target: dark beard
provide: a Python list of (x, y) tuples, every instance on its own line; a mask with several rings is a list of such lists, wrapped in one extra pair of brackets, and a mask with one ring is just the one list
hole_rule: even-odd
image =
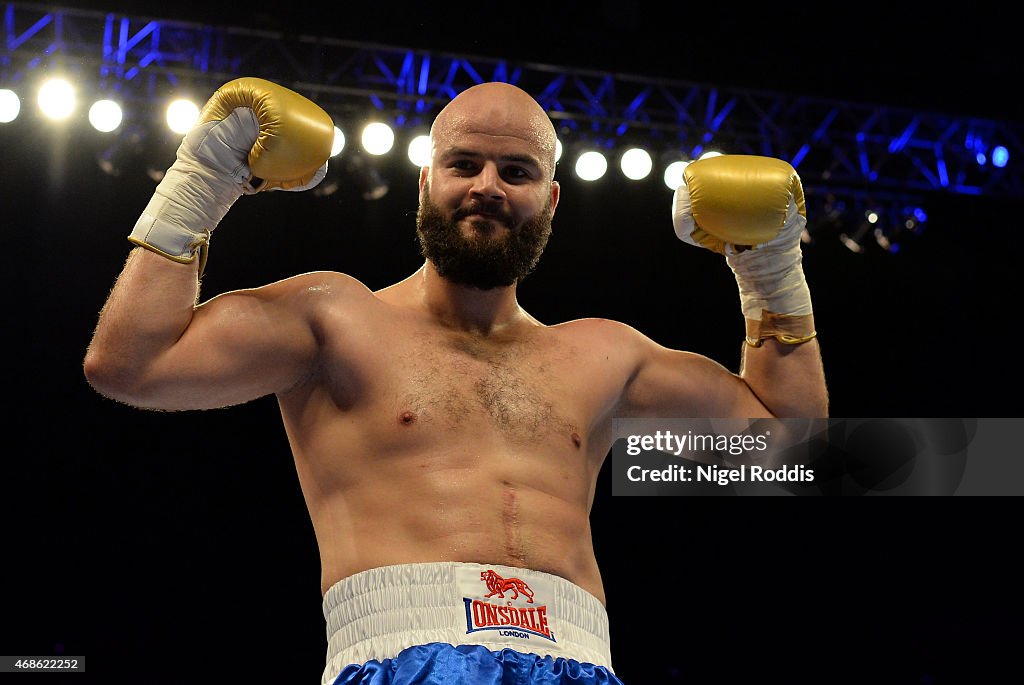
[(428, 189), (424, 188), (417, 216), (417, 236), (423, 257), (431, 261), (439, 274), (451, 282), (484, 290), (509, 286), (523, 279), (535, 268), (551, 234), (550, 197), (543, 210), (516, 229), (510, 226), (511, 218), (496, 218), (481, 223), (502, 223), (510, 228), (509, 233), (500, 237), (464, 236), (458, 224), (463, 217), (479, 211), (490, 211), (481, 206), (463, 207), (455, 212), (449, 221), (438, 206), (430, 201)]

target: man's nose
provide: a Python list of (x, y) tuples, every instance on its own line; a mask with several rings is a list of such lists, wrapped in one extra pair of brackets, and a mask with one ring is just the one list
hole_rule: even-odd
[(474, 182), (471, 188), (471, 193), (474, 198), (489, 201), (503, 201), (506, 197), (505, 192), (500, 174), (496, 166), (492, 163), (486, 163), (474, 178)]

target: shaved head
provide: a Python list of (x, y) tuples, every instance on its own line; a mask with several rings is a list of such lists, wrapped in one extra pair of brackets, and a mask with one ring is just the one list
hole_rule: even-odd
[(476, 133), (519, 138), (529, 143), (535, 150), (538, 160), (547, 172), (549, 179), (554, 177), (556, 145), (556, 133), (548, 115), (534, 98), (525, 91), (513, 85), (501, 82), (489, 82), (470, 87), (458, 95), (442, 109), (434, 121), (430, 133), (434, 152), (464, 133)]

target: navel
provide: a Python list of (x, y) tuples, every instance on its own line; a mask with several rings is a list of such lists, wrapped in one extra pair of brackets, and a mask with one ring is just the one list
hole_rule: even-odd
[(577, 432), (573, 432), (570, 437), (575, 447), (578, 449), (581, 447), (582, 441), (581, 436)]

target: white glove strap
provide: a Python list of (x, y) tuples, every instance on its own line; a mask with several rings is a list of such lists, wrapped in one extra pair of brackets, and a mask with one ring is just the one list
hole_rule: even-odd
[(784, 226), (777, 237), (767, 243), (742, 251), (737, 251), (730, 244), (726, 249), (726, 259), (736, 278), (740, 293), (741, 307), (745, 317), (749, 319), (760, 320), (762, 310), (785, 315), (812, 315), (811, 297), (802, 268), (802, 257), (800, 237), (807, 219), (799, 213), (795, 201), (791, 201)]
[(252, 174), (247, 165), (248, 154), (260, 131), (254, 112), (248, 108), (236, 108), (225, 120), (208, 122), (192, 129), (185, 137), (178, 150), (176, 161), (168, 170), (128, 237), (133, 243), (142, 245), (176, 261), (191, 262), (200, 246), (208, 244), (211, 233), (237, 199), (245, 192), (254, 192), (248, 184)]
[(687, 185), (684, 181), (674, 190), (673, 205), (673, 229), (680, 240), (697, 247), (702, 247), (691, 236), (695, 228), (692, 211), (691, 199)]

